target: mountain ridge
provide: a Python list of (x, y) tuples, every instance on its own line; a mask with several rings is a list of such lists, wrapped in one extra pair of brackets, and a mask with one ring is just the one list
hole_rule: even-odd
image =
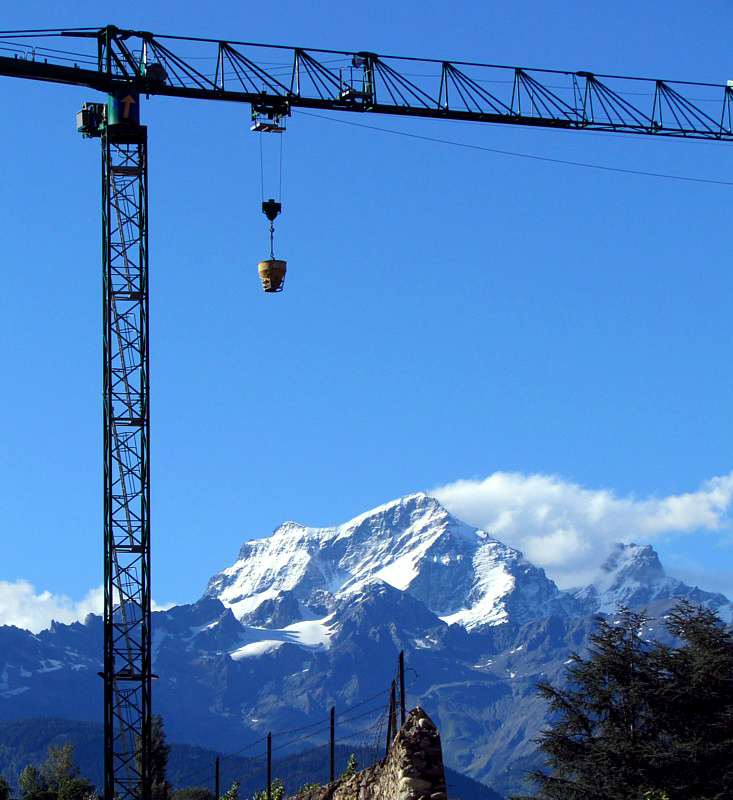
[(291, 623), (299, 619), (294, 600), (299, 604), (301, 614), (312, 612), (314, 601), (319, 606), (356, 590), (365, 579), (378, 578), (402, 591), (408, 591), (448, 624), (458, 624), (469, 629), (512, 621), (522, 623), (539, 614), (577, 611), (573, 598), (561, 592), (542, 570), (529, 563), (518, 550), (508, 547), (483, 530), (466, 525), (444, 509), (437, 500), (422, 492), (394, 500), (360, 515), (342, 525), (329, 528), (309, 528), (290, 521), (278, 527), (271, 536), (245, 542), (239, 552), (236, 563), (212, 577), (203, 596), (216, 597), (232, 609), (240, 621), (267, 620), (260, 607), (264, 604), (288, 605)]
[(655, 603), (659, 601), (683, 596), (709, 608), (730, 621), (733, 609), (730, 600), (720, 593), (704, 591), (698, 587), (689, 587), (681, 581), (666, 574), (656, 552), (651, 545), (639, 545), (632, 543), (616, 543), (602, 565), (599, 576), (589, 586), (568, 590), (586, 613), (611, 613), (620, 606), (629, 607), (638, 607)]
[[(544, 725), (546, 709), (534, 690), (538, 680), (561, 682), (569, 650), (582, 652), (596, 612), (616, 601), (649, 601), (658, 616), (683, 596), (722, 611), (730, 606), (728, 599), (667, 577), (652, 547), (629, 544), (617, 546), (594, 584), (572, 593), (561, 592), (545, 574), (514, 549), (451, 516), (435, 499), (420, 493), (395, 500), (339, 526), (317, 530), (286, 522), (270, 538), (245, 542), (235, 563), (213, 576), (199, 601), (153, 613), (154, 708), (163, 715), (172, 741), (224, 751), (235, 749), (231, 743), (315, 723), (333, 706), (339, 709), (362, 708), (367, 717), (343, 721), (343, 735), (359, 738), (383, 711), (399, 652), (404, 650), (408, 668), (407, 705), (422, 705), (442, 732), (445, 764), (506, 794), (525, 790), (523, 773), (539, 762), (533, 740)], [(53, 626), (37, 635), (5, 625), (0, 632), (0, 720), (52, 715), (83, 721), (97, 720), (101, 706), (101, 618), (91, 615), (82, 623)], [(369, 698), (383, 697), (372, 710)]]

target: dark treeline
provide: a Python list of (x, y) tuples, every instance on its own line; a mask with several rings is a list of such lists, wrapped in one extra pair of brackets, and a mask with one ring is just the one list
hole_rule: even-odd
[[(47, 718), (0, 722), (0, 774), (7, 778), (10, 798), (17, 798), (18, 777), (27, 764), (41, 765), (47, 757), (49, 744), (69, 742), (74, 745), (73, 755), (82, 775), (100, 791), (103, 783), (102, 759), (103, 749), (102, 727), (97, 724)], [(167, 780), (171, 788), (170, 800), (211, 800), (214, 796), (214, 765), (217, 752), (196, 746), (173, 743), (170, 747), (167, 766)], [(284, 762), (273, 756), (273, 774), (281, 779), (288, 792), (293, 791), (308, 783), (327, 783), (329, 775), (329, 749), (327, 744), (313, 751), (306, 743), (305, 751)], [(266, 762), (263, 752), (249, 759), (241, 755), (220, 754), (221, 793), (228, 791), (234, 781), (240, 781), (237, 800), (247, 800), (263, 788), (266, 780)], [(500, 800), (499, 796), (483, 785), (450, 769), (445, 769), (450, 796), (460, 797), (464, 800)], [(346, 768), (349, 758), (353, 754), (360, 770), (383, 757), (383, 745), (374, 750), (372, 743), (350, 745), (337, 744), (335, 750), (336, 774), (340, 775)]]
[[(74, 778), (84, 781), (76, 787), (92, 796), (99, 793), (103, 784), (103, 734), (101, 725), (51, 718), (0, 722), (0, 799), (17, 798), (24, 800), (85, 800), (80, 797), (63, 797), (48, 789), (41, 778), (50, 752), (62, 748)], [(214, 797), (216, 752), (196, 746), (166, 743), (161, 718), (155, 717), (153, 724), (153, 800), (210, 800)], [(298, 753), (277, 751), (273, 754), (273, 772), (288, 790), (294, 792), (305, 784), (326, 784), (329, 778), (330, 756), (328, 742), (311, 747), (304, 741)], [(234, 782), (238, 783), (237, 800), (248, 800), (266, 785), (266, 744), (262, 742), (249, 750), (252, 756), (220, 754), (220, 791), (223, 796)], [(335, 766), (337, 776), (344, 772), (352, 753), (359, 768), (371, 765), (383, 755), (382, 748), (374, 748), (374, 741), (350, 746), (337, 744), (335, 750)]]
[(73, 758), (82, 775), (96, 787), (101, 787), (103, 783), (103, 739), (102, 728), (99, 724), (52, 718), (34, 718), (30, 719), (0, 722), (0, 772), (9, 784), (15, 797), (21, 772), (29, 764), (39, 767), (48, 757), (48, 746), (68, 744), (73, 745)]
[[(39, 767), (31, 764), (26, 765), (19, 775), (18, 781), (17, 796), (23, 800), (96, 800), (96, 787), (81, 775), (79, 767), (74, 763), (73, 753), (74, 745), (68, 742), (63, 744), (49, 746), (46, 759)], [(0, 778), (0, 800), (7, 800), (11, 795), (11, 787), (5, 778)]]

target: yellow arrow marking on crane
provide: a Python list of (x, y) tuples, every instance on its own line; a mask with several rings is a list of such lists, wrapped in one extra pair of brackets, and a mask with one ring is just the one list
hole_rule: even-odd
[(121, 102), (124, 106), (123, 118), (126, 119), (129, 117), (130, 108), (131, 104), (135, 104), (135, 99), (129, 94), (124, 98), (123, 98)]

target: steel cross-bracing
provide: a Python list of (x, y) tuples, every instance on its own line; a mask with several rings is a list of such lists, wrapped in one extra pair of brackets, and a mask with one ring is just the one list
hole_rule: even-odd
[(151, 730), (150, 529), (147, 192), (146, 128), (139, 124), (139, 95), (156, 95), (251, 104), (253, 115), (279, 119), (297, 108), (360, 113), (709, 140), (733, 141), (733, 86), (540, 69), (296, 47), (162, 35), (109, 27), (0, 32), (0, 75), (84, 87), (108, 94), (108, 105), (87, 104), (76, 120), (83, 135), (102, 139), (103, 172), (104, 499), (104, 673), (105, 800), (149, 800), (151, 792), (149, 759)]
[(123, 800), (149, 796), (147, 756), (150, 748), (151, 688), (149, 556), (149, 436), (147, 178), (146, 129), (137, 124), (119, 133), (108, 126), (102, 133), (103, 186), (104, 474), (104, 539), (105, 543), (104, 618), (104, 673), (105, 797)]
[(84, 86), (106, 92), (128, 87), (144, 94), (250, 103), (255, 110), (287, 115), (292, 107), (482, 122), (718, 140), (733, 140), (733, 86), (595, 74), (588, 71), (564, 71), (382, 55), (374, 53), (311, 49), (153, 34), (108, 26), (102, 29), (0, 32), (0, 74)]

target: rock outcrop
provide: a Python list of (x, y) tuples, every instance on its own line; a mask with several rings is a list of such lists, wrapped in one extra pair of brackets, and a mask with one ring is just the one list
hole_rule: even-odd
[(388, 754), (381, 762), (352, 776), (299, 796), (298, 800), (447, 800), (446, 787), (439, 733), (429, 716), (419, 707), (412, 710), (393, 741)]

